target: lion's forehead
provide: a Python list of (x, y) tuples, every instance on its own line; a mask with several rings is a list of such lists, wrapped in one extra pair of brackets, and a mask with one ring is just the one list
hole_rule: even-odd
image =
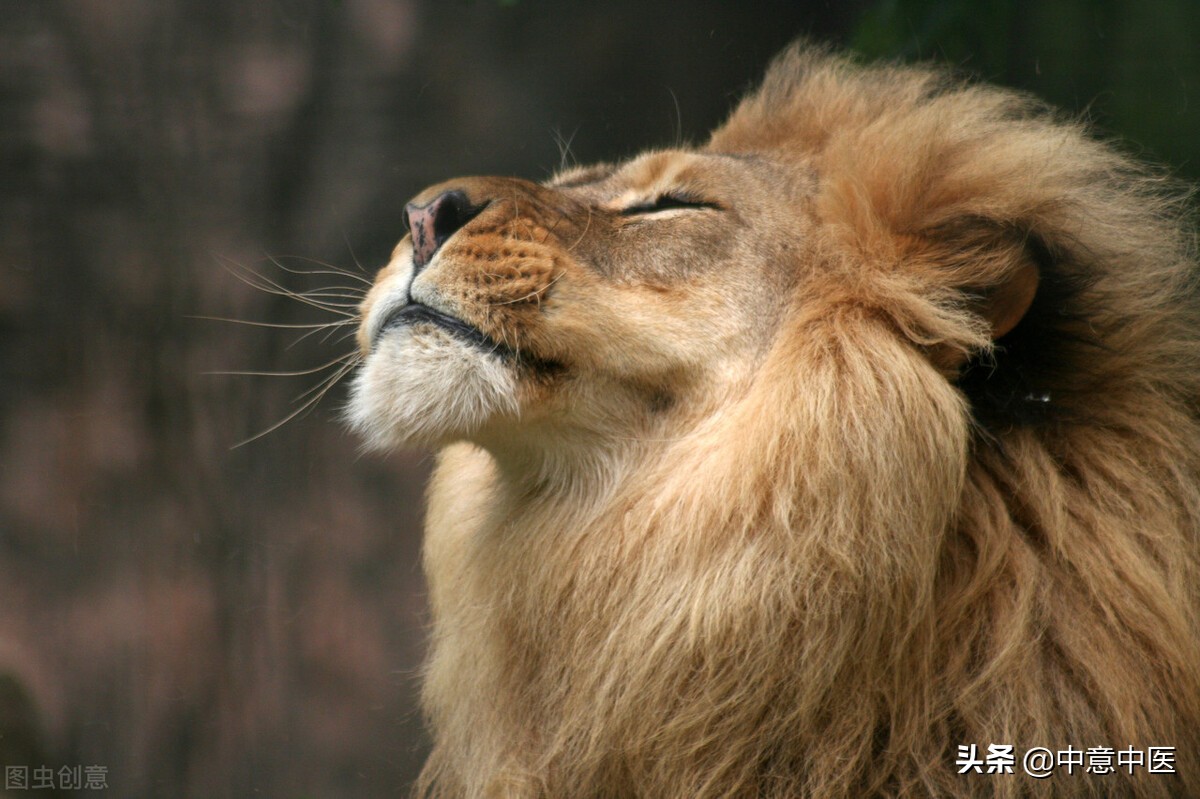
[(618, 164), (605, 163), (571, 168), (556, 175), (544, 185), (580, 196), (611, 211), (662, 194), (681, 191), (722, 200), (731, 205), (754, 202), (772, 195), (795, 196), (795, 187), (810, 184), (812, 171), (799, 164), (777, 161), (761, 153), (714, 152), (702, 150), (651, 150)]

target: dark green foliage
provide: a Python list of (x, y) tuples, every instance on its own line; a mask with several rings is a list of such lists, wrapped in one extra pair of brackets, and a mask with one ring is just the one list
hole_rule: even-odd
[(986, 80), (1026, 89), (1055, 105), (1085, 115), (1105, 135), (1121, 137), (1138, 154), (1165, 164), (1185, 178), (1200, 179), (1200, 95), (1200, 16), (1200, 4), (1189, 0), (1162, 0), (1151, 7), (1137, 0), (1010, 0), (880, 0), (865, 9), (848, 39), (853, 47), (868, 57), (934, 59), (955, 65)]

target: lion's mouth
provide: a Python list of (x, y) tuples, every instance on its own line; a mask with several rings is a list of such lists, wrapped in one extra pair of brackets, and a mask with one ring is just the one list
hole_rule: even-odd
[(380, 329), (380, 333), (394, 327), (424, 323), (428, 323), (445, 330), (460, 339), (487, 351), (509, 357), (515, 354), (507, 345), (497, 341), (481, 330), (458, 318), (449, 315), (418, 302), (409, 302), (386, 317)]

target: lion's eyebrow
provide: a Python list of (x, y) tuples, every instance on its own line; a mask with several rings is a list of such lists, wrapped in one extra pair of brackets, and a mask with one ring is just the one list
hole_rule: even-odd
[(611, 176), (615, 171), (615, 166), (604, 164), (569, 171), (564, 174), (553, 177), (549, 182), (550, 187), (561, 188), (576, 188), (601, 182)]
[(749, 153), (723, 152), (703, 152), (706, 156), (731, 159), (743, 162), (754, 162), (767, 160), (761, 154)]

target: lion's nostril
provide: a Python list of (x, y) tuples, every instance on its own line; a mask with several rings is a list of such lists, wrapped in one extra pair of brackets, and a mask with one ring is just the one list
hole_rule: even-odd
[(419, 270), (426, 266), (443, 243), (482, 211), (486, 204), (474, 206), (462, 190), (445, 191), (425, 205), (408, 204), (405, 209), (406, 223), (412, 236), (415, 269)]

